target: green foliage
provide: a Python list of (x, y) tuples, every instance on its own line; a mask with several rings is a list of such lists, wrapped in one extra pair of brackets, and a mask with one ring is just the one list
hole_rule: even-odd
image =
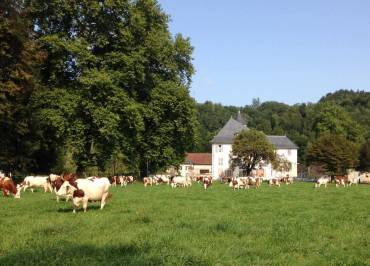
[(273, 169), (274, 169), (280, 172), (286, 172), (290, 170), (292, 166), (291, 162), (285, 158), (281, 156), (277, 155), (276, 156), (272, 161), (272, 165)]
[(370, 172), (370, 140), (366, 141), (361, 148), (360, 152), (359, 161), (359, 169), (363, 171), (367, 171)]
[(36, 143), (37, 135), (33, 127), (33, 122), (30, 117), (30, 110), (28, 106), (30, 96), (37, 87), (37, 77), (39, 64), (43, 57), (42, 53), (38, 51), (37, 46), (31, 37), (30, 25), (29, 21), (25, 19), (25, 11), (21, 8), (23, 1), (18, 0), (12, 1), (6, 0), (0, 2), (0, 130), (1, 134), (0, 141), (0, 169), (15, 170), (24, 170), (35, 166), (34, 156), (36, 156), (35, 151), (40, 143)]
[(268, 140), (263, 132), (251, 129), (252, 130), (244, 130), (239, 133), (236, 137), (232, 146), (233, 153), (233, 157), (231, 159), (233, 168), (238, 167), (245, 169), (248, 176), (252, 171), (260, 163), (268, 163), (275, 160), (276, 156), (274, 149), (274, 147)]
[(331, 174), (346, 174), (347, 169), (354, 168), (358, 165), (358, 150), (355, 144), (345, 138), (341, 135), (333, 134), (327, 133), (329, 134), (324, 134), (314, 141), (309, 147), (307, 157), (308, 155), (308, 161), (312, 163), (316, 163), (325, 167), (326, 170)]
[[(32, 105), (40, 131), (62, 147), (54, 150), (67, 150), (76, 165), (76, 171), (81, 173), (89, 169), (102, 172), (111, 167), (108, 162), (125, 165), (124, 169), (130, 173), (143, 174), (148, 163), (152, 172), (182, 162), (185, 152), (193, 148), (196, 137), (195, 102), (190, 98), (188, 89), (194, 69), (191, 62), (193, 49), (189, 40), (179, 34), (172, 38), (168, 28), (168, 17), (160, 8), (156, 1), (149, 0), (127, 1), (56, 1), (35, 0), (29, 2), (30, 13), (36, 33), (38, 43), (47, 56), (41, 68), (41, 81), (44, 89), (35, 92), (32, 98)], [(71, 148), (65, 149), (69, 144)]]

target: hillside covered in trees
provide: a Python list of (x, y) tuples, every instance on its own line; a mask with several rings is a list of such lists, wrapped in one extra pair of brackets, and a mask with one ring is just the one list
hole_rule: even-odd
[(312, 143), (320, 136), (324, 134), (339, 134), (355, 144), (356, 148), (361, 152), (362, 165), (365, 166), (365, 161), (370, 162), (366, 158), (369, 153), (368, 148), (370, 136), (370, 92), (360, 91), (340, 90), (322, 97), (318, 103), (305, 103), (292, 105), (276, 102), (265, 102), (261, 103), (258, 99), (254, 99), (252, 103), (243, 107), (231, 106), (223, 106), (219, 104), (208, 102), (201, 104), (197, 104), (199, 127), (199, 140), (197, 146), (197, 151), (210, 151), (211, 149), (209, 142), (216, 133), (226, 123), (230, 116), (235, 115), (239, 109), (247, 120), (248, 127), (258, 129), (269, 135), (286, 135), (290, 138), (300, 147), (299, 152), (299, 161), (304, 164), (311, 162), (307, 158), (307, 150)]

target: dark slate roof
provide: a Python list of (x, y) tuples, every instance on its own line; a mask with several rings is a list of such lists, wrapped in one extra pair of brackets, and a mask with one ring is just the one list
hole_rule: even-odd
[[(211, 141), (212, 144), (232, 144), (234, 140), (236, 134), (243, 130), (243, 129), (247, 129), (248, 131), (248, 127), (244, 124), (238, 121), (231, 117), (227, 123), (226, 124)], [(298, 146), (293, 142), (286, 136), (267, 136), (268, 140), (278, 149), (298, 149)], [(239, 113), (238, 116), (239, 118)]]
[(238, 133), (244, 129), (248, 129), (247, 127), (233, 118), (231, 117), (227, 123), (211, 141), (211, 143), (230, 144), (232, 144), (236, 133)]
[(298, 149), (298, 146), (293, 142), (286, 136), (267, 136), (268, 140), (278, 149)]

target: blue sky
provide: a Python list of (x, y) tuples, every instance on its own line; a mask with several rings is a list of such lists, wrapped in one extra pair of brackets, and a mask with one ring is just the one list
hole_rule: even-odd
[(258, 97), (263, 101), (273, 100), (292, 104), (302, 102), (315, 102), (327, 93), (341, 88), (370, 91), (370, 0), (311, 0), (307, 1), (287, 0), (231, 0), (227, 1), (215, 0), (158, 0), (163, 9), (171, 18), (170, 29), (173, 34), (180, 33), (189, 38), (195, 49), (193, 54), (196, 71), (191, 88), (191, 94), (199, 103), (209, 100), (227, 105), (243, 106), (251, 103), (252, 99)]

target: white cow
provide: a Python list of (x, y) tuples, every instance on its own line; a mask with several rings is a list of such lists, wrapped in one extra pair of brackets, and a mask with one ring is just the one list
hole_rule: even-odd
[(27, 176), (22, 182), (20, 187), (23, 188), (23, 192), (24, 191), (28, 188), (30, 188), (32, 193), (34, 188), (44, 188), (44, 190), (45, 194), (48, 190), (51, 192), (52, 192), (52, 187), (48, 176)]
[(233, 178), (229, 184), (229, 186), (235, 190), (236, 189), (245, 188), (245, 189), (249, 188), (248, 181), (248, 177), (239, 177), (237, 178)]
[(74, 214), (82, 201), (84, 212), (86, 212), (88, 201), (101, 201), (101, 209), (103, 209), (106, 203), (106, 201), (109, 195), (109, 189), (111, 185), (108, 178), (102, 177), (104, 178), (98, 178), (87, 180), (89, 179), (81, 179), (65, 181), (61, 187), (57, 192), (57, 195), (60, 196), (73, 195), (73, 212)]
[(370, 173), (368, 172), (364, 172), (366, 173), (362, 173), (359, 177), (359, 182), (364, 183), (370, 183)]
[(322, 185), (324, 185), (326, 189), (328, 183), (332, 180), (331, 179), (329, 176), (323, 176), (321, 177), (317, 180), (315, 184), (315, 188), (318, 188)]
[(192, 185), (192, 182), (190, 177), (179, 176), (175, 176), (172, 180), (171, 183), (171, 187), (174, 188), (179, 186), (188, 187)]

